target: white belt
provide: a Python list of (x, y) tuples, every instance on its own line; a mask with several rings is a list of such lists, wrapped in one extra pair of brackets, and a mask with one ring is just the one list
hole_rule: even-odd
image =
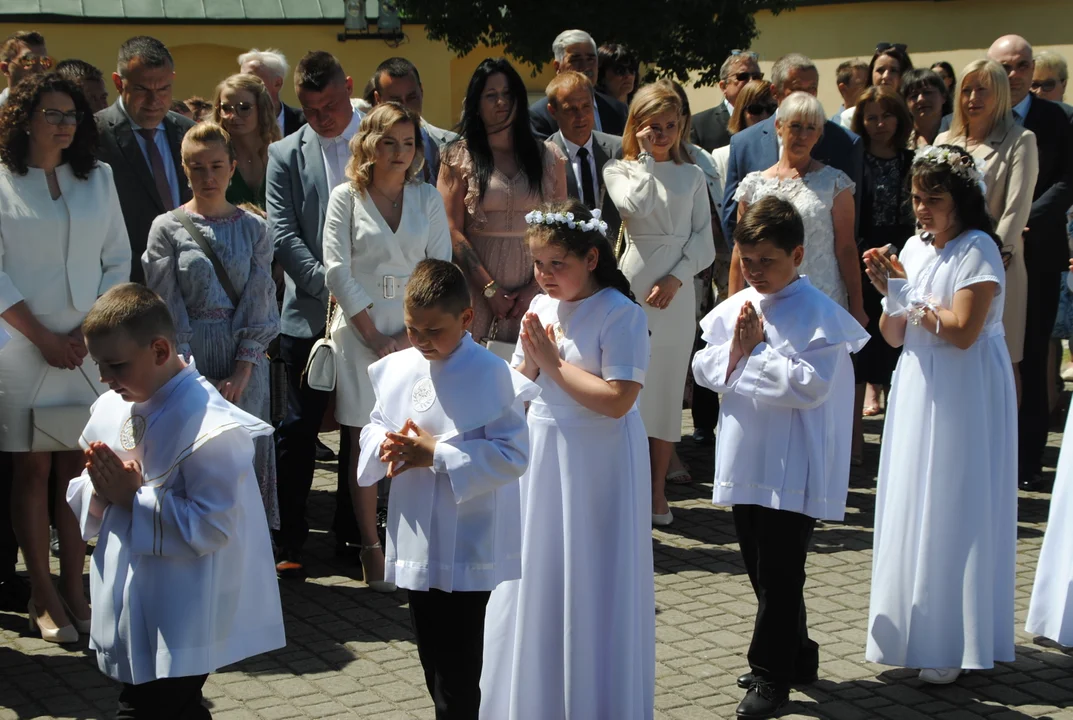
[(379, 295), (384, 299), (392, 300), (401, 297), (404, 292), (410, 276), (406, 275), (363, 275), (358, 278), (360, 282), (367, 287), (374, 286), (379, 290)]

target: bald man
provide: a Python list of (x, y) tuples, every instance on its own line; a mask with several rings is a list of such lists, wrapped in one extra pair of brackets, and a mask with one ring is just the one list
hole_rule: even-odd
[(1019, 414), (1019, 485), (1024, 490), (1037, 491), (1042, 489), (1042, 456), (1046, 445), (1050, 413), (1047, 383), (1048, 346), (1058, 307), (1061, 272), (1068, 268), (1069, 252), (1066, 231), (1066, 212), (1073, 203), (1073, 125), (1060, 105), (1034, 96), (1030, 91), (1035, 66), (1032, 47), (1022, 36), (1006, 35), (995, 41), (988, 52), (988, 57), (1003, 65), (1009, 79), (1012, 109), (1017, 122), (1036, 135), (1039, 158), (1039, 170), (1024, 244), (1028, 284), (1026, 331), (1023, 359), (1021, 363), (1022, 399)]

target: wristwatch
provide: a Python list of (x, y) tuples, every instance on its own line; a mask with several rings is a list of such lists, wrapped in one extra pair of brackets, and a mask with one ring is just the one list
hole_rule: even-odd
[(642, 150), (637, 156), (637, 161), (643, 162), (648, 159), (653, 157), (651, 153), (647, 151)]
[(498, 290), (498, 286), (495, 280), (493, 280), (486, 284), (483, 289), (483, 293), (484, 297), (490, 299), (495, 296), (495, 295)]

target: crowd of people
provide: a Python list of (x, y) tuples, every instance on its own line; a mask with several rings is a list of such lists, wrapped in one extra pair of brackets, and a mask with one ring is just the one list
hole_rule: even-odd
[[(28, 612), (30, 628), (50, 642), (73, 643), (88, 632), (103, 672), (123, 684), (116, 717), (209, 717), (199, 700), (208, 672), (285, 643), (277, 584), (306, 574), (307, 505), (323, 427), (340, 427), (334, 542), (374, 592), (407, 590), (416, 643), (438, 719), (652, 718), (655, 676), (655, 613), (651, 528), (675, 522), (664, 488), (692, 478), (675, 451), (688, 404), (698, 445), (715, 446), (714, 504), (730, 507), (758, 609), (738, 718), (776, 717), (794, 685), (816, 680), (820, 657), (805, 620), (805, 563), (815, 522), (843, 520), (851, 465), (862, 464), (862, 417), (883, 413), (867, 659), (917, 669), (925, 682), (952, 683), (963, 673), (1013, 659), (1017, 487), (1039, 491), (1048, 424), (1058, 398), (1060, 342), (1073, 334), (1073, 291), (1067, 286), (1073, 199), (1073, 108), (1061, 103), (1068, 75), (1063, 58), (1006, 35), (956, 75), (949, 63), (915, 69), (905, 44), (878, 43), (870, 62), (843, 62), (834, 79), (845, 104), (832, 115), (819, 104), (817, 66), (797, 52), (777, 58), (766, 79), (755, 53), (734, 50), (718, 71), (722, 103), (694, 114), (682, 85), (667, 79), (639, 85), (639, 61), (628, 48), (567, 29), (551, 45), (555, 77), (530, 107), (521, 75), (505, 58), (482, 60), (469, 81), (458, 123), (448, 131), (423, 120), (420, 70), (402, 56), (382, 61), (356, 98), (353, 78), (329, 52), (309, 51), (292, 70), (279, 51), (250, 49), (208, 96), (173, 101), (174, 61), (164, 43), (143, 35), (123, 43), (111, 78), (77, 58), (54, 63), (39, 32), (16, 32), (0, 49), (0, 285), (0, 463), (9, 480), (0, 501), (0, 608)], [(1069, 645), (1064, 537), (1047, 532), (1028, 626)], [(96, 537), (88, 599), (82, 583), (86, 542)], [(300, 109), (284, 104), (279, 93), (292, 80)], [(49, 545), (60, 560), (59, 584), (50, 577)], [(1071, 501), (1057, 487), (1051, 519)], [(30, 583), (14, 575), (20, 547)], [(386, 498), (385, 543), (377, 518)]]

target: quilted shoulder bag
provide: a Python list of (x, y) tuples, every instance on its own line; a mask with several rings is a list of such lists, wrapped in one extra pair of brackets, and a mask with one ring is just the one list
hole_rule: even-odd
[(490, 351), (507, 362), (509, 364), (513, 356), (516, 345), (512, 343), (496, 340), (498, 325), (498, 318), (493, 318), (487, 337), (483, 340), (482, 344)]
[(312, 389), (330, 393), (335, 390), (337, 374), (336, 359), (337, 347), (331, 336), (334, 312), (337, 305), (333, 296), (329, 298), (324, 337), (318, 340), (312, 347), (304, 373), (306, 385)]

